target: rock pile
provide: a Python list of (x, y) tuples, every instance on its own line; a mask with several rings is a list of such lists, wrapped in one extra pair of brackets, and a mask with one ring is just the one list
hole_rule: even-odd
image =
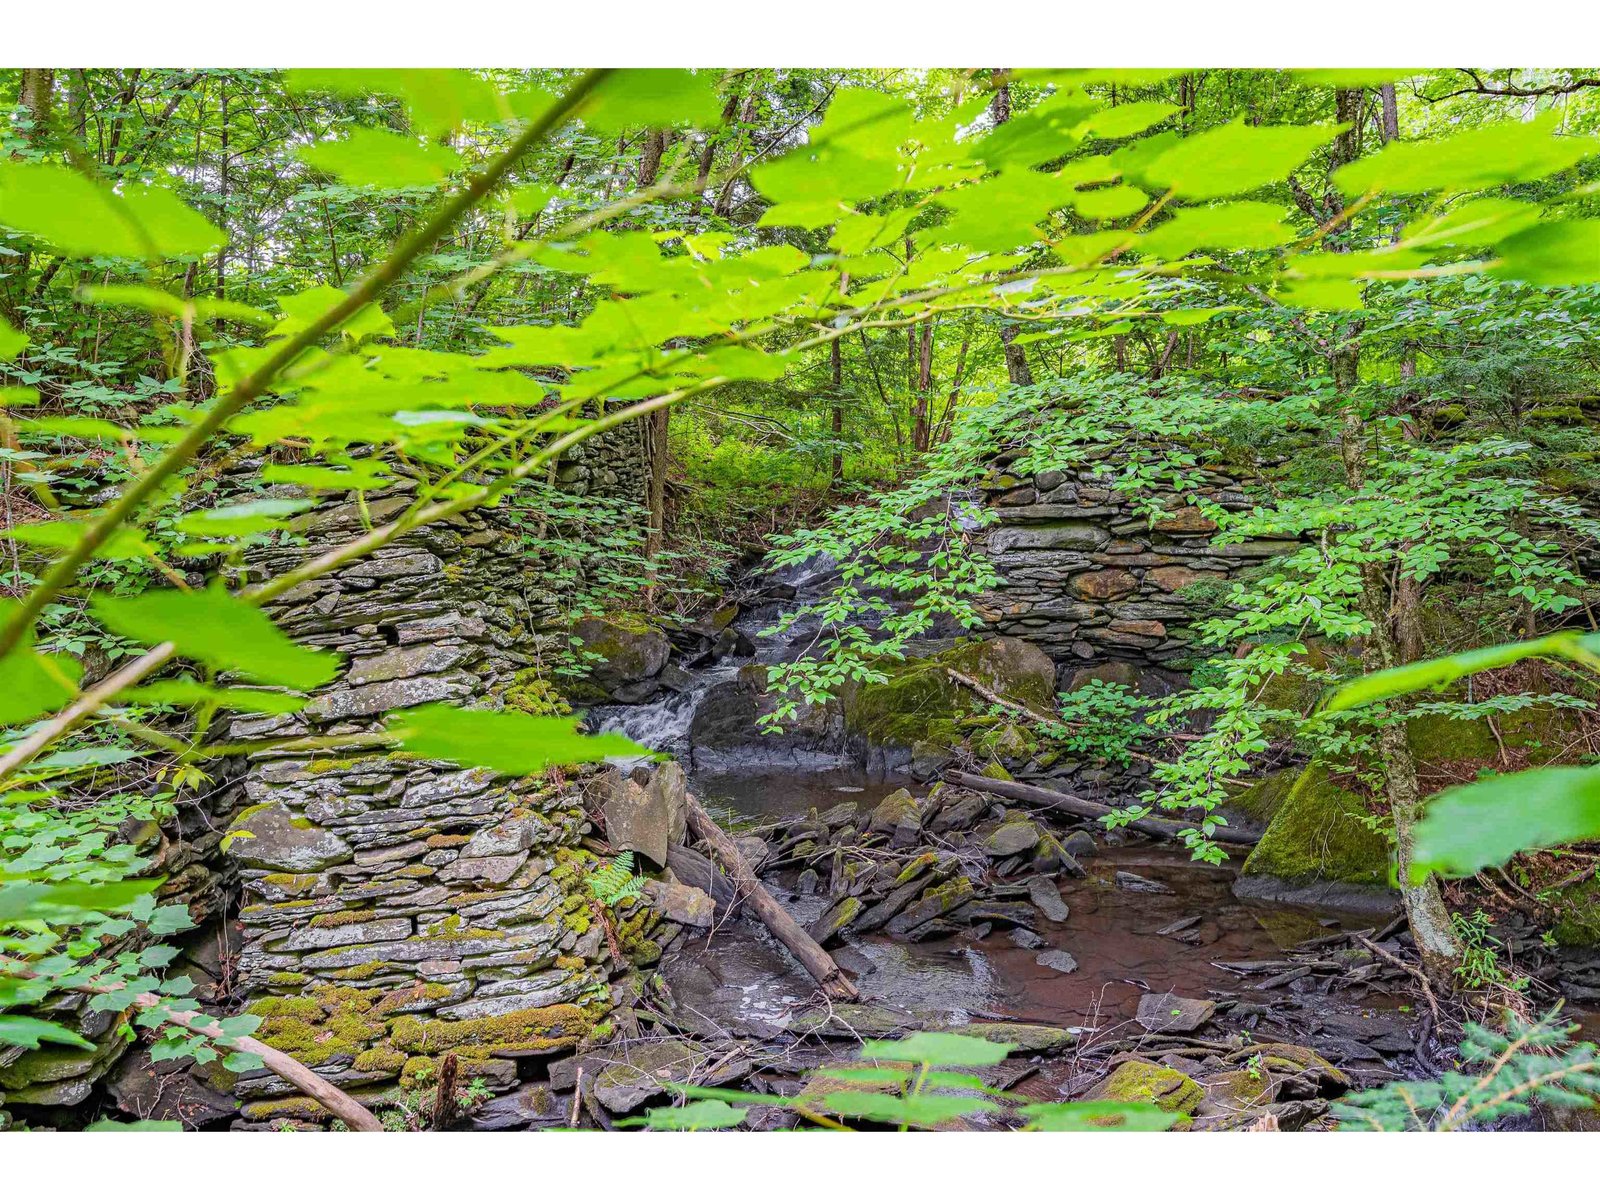
[[(975, 927), (1012, 929), (1020, 944), (1039, 945), (1032, 933), (1043, 921), (1064, 922), (1069, 912), (1052, 877), (1086, 874), (1072, 852), (1051, 831), (1024, 812), (1012, 811), (977, 793), (937, 783), (921, 801), (902, 788), (865, 811), (849, 800), (819, 814), (816, 810), (762, 829), (767, 851), (763, 872), (799, 872), (796, 887), (801, 894), (825, 894), (830, 902), (807, 932), (823, 947), (837, 942), (845, 933), (862, 934), (880, 930), (894, 938), (917, 942), (948, 936)], [(1078, 853), (1093, 852), (1088, 838), (1072, 838)]]

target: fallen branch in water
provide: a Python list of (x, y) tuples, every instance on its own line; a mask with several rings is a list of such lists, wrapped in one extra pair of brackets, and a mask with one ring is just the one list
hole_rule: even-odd
[[(944, 772), (945, 780), (967, 788), (1071, 813), (1078, 816), (1100, 818), (1119, 811), (1114, 807), (1038, 786), (1013, 781), (1001, 780), (956, 770)], [(1141, 816), (1128, 823), (1126, 827), (1160, 838), (1176, 840), (1190, 827), (1177, 822)], [(1210, 840), (1239, 845), (1254, 845), (1259, 839), (1259, 835), (1219, 825), (1210, 836)]]
[(694, 797), (685, 794), (688, 824), (695, 835), (710, 847), (747, 905), (817, 981), (825, 995), (836, 1001), (858, 1001), (859, 993), (832, 958), (787, 912), (759, 881), (731, 838), (709, 815)]

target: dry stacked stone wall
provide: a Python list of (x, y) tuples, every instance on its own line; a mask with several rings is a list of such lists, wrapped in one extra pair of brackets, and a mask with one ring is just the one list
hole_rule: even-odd
[[(1133, 509), (1131, 497), (1113, 490), (1113, 469), (1092, 464), (1070, 471), (1049, 469), (1029, 476), (1008, 472), (1004, 460), (983, 484), (983, 500), (999, 517), (982, 535), (982, 545), (1004, 582), (982, 602), (990, 629), (1037, 644), (1062, 666), (1061, 684), (1096, 675), (1160, 690), (1191, 652), (1189, 627), (1200, 607), (1201, 583), (1223, 581), (1239, 571), (1297, 547), (1293, 541), (1256, 540), (1233, 546), (1211, 545), (1217, 526), (1199, 507), (1171, 497), (1165, 508), (1171, 515), (1154, 523)], [(1207, 471), (1200, 492), (1226, 511), (1247, 510), (1252, 505), (1239, 479)]]
[[(607, 1012), (611, 954), (591, 904), (577, 841), (589, 829), (576, 790), (532, 779), (512, 780), (398, 753), (347, 751), (259, 755), (247, 765), (229, 847), (242, 884), (239, 983), (250, 1011), (264, 1018), (258, 1035), (359, 1096), (427, 1085), (447, 1052), (457, 1055), (461, 1079), (480, 1078), (496, 1091), (509, 1091), (540, 1072), (547, 1057), (571, 1049)], [(549, 695), (539, 664), (561, 603), (520, 548), (521, 533), (493, 509), (416, 531), (401, 542), (283, 595), (272, 616), (296, 640), (343, 654), (342, 674), (296, 714), (236, 720), (233, 736), (270, 737), (359, 734), (375, 730), (386, 712), (434, 701), (538, 710)], [(566, 457), (557, 474), (567, 489), (638, 500), (644, 479), (636, 429), (628, 425)], [(307, 545), (269, 549), (253, 556), (250, 574), (269, 578), (361, 532), (364, 515), (353, 502), (312, 509), (299, 524)], [(255, 1071), (237, 1082), (246, 1127), (321, 1121), (321, 1108), (272, 1074)], [(403, 489), (369, 499), (366, 518), (378, 523), (409, 502)], [(639, 944), (646, 909), (620, 929), (624, 946)]]

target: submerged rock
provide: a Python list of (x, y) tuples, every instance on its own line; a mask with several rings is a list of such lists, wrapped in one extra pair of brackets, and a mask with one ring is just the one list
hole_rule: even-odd
[(1078, 963), (1072, 955), (1063, 950), (1056, 949), (1041, 953), (1035, 960), (1037, 964), (1064, 974), (1074, 973), (1078, 968)]

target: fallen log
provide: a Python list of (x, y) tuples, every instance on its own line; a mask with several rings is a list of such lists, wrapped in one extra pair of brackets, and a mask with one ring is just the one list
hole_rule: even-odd
[[(1051, 808), (1090, 818), (1100, 818), (1116, 811), (1113, 807), (1050, 789), (1014, 781), (1000, 780), (957, 770), (950, 770), (943, 773), (946, 780), (957, 785), (1030, 804)], [(1151, 817), (1142, 817), (1129, 822), (1127, 827), (1156, 837), (1177, 840), (1188, 827), (1180, 823)], [(1221, 825), (1211, 835), (1214, 841), (1240, 845), (1255, 845), (1260, 836)]]
[(813, 977), (827, 996), (835, 1001), (855, 1001), (860, 998), (857, 990), (831, 957), (787, 912), (759, 881), (731, 838), (709, 815), (692, 795), (685, 795), (688, 826), (713, 852), (746, 904)]

